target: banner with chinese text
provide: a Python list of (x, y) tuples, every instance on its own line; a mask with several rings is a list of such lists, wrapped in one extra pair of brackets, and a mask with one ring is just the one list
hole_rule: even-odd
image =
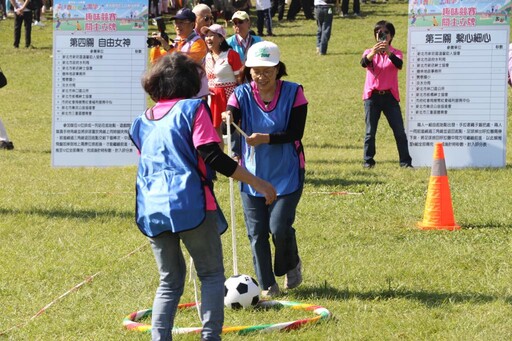
[(507, 95), (507, 61), (509, 40), (511, 1), (497, 0), (486, 1), (472, 0), (411, 0), (409, 4), (408, 56), (407, 61), (407, 99), (406, 110), (409, 147), (414, 166), (431, 166), (433, 147), (436, 142), (443, 142), (447, 167), (504, 167), (506, 162)]
[(106, 0), (62, 1), (56, 0), (53, 5), (53, 104), (52, 137), (52, 165), (57, 167), (76, 166), (118, 166), (135, 164), (137, 159), (136, 151), (128, 137), (128, 130), (134, 118), (142, 113), (146, 107), (146, 96), (140, 84), (140, 79), (147, 67), (147, 49), (146, 44), (147, 30), (148, 2), (139, 0), (108, 1)]

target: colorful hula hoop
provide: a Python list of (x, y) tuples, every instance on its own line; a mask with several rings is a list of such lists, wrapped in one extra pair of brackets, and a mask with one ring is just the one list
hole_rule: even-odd
[[(278, 301), (274, 300), (270, 301), (262, 300), (254, 308), (287, 307), (298, 310), (312, 311), (316, 316), (309, 318), (286, 322), (271, 324), (266, 324), (250, 326), (243, 326), (223, 327), (222, 333), (236, 333), (243, 335), (254, 332), (266, 332), (296, 330), (308, 324), (316, 323), (320, 321), (330, 319), (332, 315), (329, 310), (321, 306), (309, 304), (305, 304), (289, 301)], [(146, 309), (129, 314), (123, 321), (123, 326), (129, 330), (150, 333), (152, 325), (136, 322), (152, 315), (152, 309)], [(203, 327), (187, 327), (189, 328), (173, 327), (172, 334), (200, 333)], [(178, 304), (178, 309), (184, 309), (196, 306), (196, 303)]]

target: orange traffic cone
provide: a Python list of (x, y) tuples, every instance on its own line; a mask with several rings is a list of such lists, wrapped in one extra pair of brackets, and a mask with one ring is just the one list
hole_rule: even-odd
[(432, 167), (424, 213), (424, 217), (422, 222), (418, 222), (418, 227), (427, 230), (439, 229), (448, 230), (456, 230), (461, 228), (455, 223), (450, 191), (447, 174), (444, 156), (443, 146), (440, 142), (435, 144)]

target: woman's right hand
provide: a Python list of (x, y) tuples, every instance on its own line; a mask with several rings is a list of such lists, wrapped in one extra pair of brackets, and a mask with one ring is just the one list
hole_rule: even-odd
[(385, 42), (379, 41), (374, 45), (372, 49), (375, 53), (376, 54), (380, 54), (386, 51), (388, 44), (388, 43), (384, 41)]
[(228, 110), (221, 113), (222, 121), (226, 123), (229, 116), (229, 122), (232, 123), (233, 121), (233, 117), (232, 112)]
[(273, 185), (266, 181), (259, 178), (258, 179), (258, 180), (252, 185), (256, 191), (263, 195), (265, 195), (264, 196), (266, 200), (266, 205), (271, 205), (277, 198), (277, 193)]

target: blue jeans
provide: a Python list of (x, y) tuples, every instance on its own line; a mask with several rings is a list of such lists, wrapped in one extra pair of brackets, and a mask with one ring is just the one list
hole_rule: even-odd
[(333, 19), (333, 10), (334, 10), (332, 6), (315, 6), (315, 16), (317, 23), (317, 42), (316, 46), (319, 51), (322, 55), (326, 54), (329, 40), (330, 39)]
[(401, 166), (410, 165), (412, 160), (408, 150), (408, 143), (400, 107), (399, 102), (395, 99), (391, 93), (382, 95), (374, 94), (368, 99), (364, 101), (366, 132), (364, 142), (364, 162), (373, 165), (375, 164), (374, 157), (376, 153), (375, 141), (378, 124), (382, 111), (383, 112), (393, 132), (395, 139), (399, 155), (399, 161)]
[[(282, 276), (297, 266), (299, 259), (295, 230), (292, 226), (294, 222), (297, 206), (301, 197), (302, 191), (302, 185), (298, 190), (288, 195), (278, 196), (277, 200), (270, 206), (266, 205), (264, 197), (257, 197), (241, 192), (242, 203), (244, 210), (244, 218), (253, 256), (253, 262), (257, 278), (261, 288), (265, 291), (276, 282), (275, 276)], [(272, 237), (272, 240), (275, 248), (274, 265), (274, 271), (272, 268), (272, 257), (269, 239), (269, 233)]]
[(205, 221), (195, 229), (179, 233), (165, 232), (154, 238), (149, 238), (160, 274), (160, 283), (154, 299), (152, 314), (152, 340), (171, 340), (174, 318), (180, 298), (183, 294), (186, 275), (186, 265), (179, 241), (182, 240), (193, 260), (197, 274), (201, 282), (201, 312), (203, 329), (202, 338), (206, 340), (220, 340), (224, 317), (224, 283), (225, 279), (224, 272), (221, 240), (217, 228), (217, 213), (208, 211), (206, 215)]

